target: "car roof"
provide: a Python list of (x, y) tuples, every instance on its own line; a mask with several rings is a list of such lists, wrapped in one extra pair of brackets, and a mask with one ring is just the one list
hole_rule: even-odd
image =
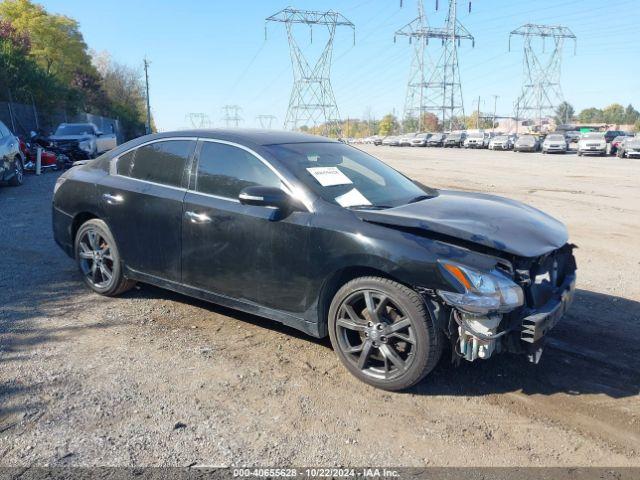
[(191, 137), (208, 138), (242, 144), (247, 144), (261, 146), (297, 143), (338, 143), (338, 141), (325, 137), (297, 132), (262, 129), (191, 129), (154, 134), (144, 137), (146, 141), (170, 137)]

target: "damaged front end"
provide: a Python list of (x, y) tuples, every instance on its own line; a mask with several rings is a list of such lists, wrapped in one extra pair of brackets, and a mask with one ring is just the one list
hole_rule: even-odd
[(500, 259), (492, 270), (480, 271), (461, 264), (445, 261), (439, 263), (441, 272), (451, 286), (453, 291), (439, 290), (431, 293), (433, 299), (439, 303), (444, 304), (447, 315), (445, 331), (450, 339), (456, 360), (462, 358), (468, 361), (490, 358), (493, 354), (505, 351), (527, 355), (530, 361), (537, 363), (541, 355), (545, 336), (556, 324), (572, 303), (575, 289), (576, 265), (573, 253), (574, 245), (566, 244), (560, 248), (536, 258), (522, 258)]

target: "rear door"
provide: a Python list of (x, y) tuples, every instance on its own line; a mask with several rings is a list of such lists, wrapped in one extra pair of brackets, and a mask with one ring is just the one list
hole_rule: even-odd
[(186, 191), (188, 171), (196, 143), (195, 139), (185, 139), (179, 138), (156, 141), (139, 147), (120, 156), (112, 167), (112, 173), (99, 188), (99, 195), (107, 221), (113, 233), (125, 264), (133, 270), (164, 279), (179, 282), (181, 274), (181, 252), (182, 204)]
[(308, 234), (309, 212), (295, 212), (284, 219), (273, 221), (273, 208), (241, 205), (238, 199), (239, 191), (248, 186), (255, 185), (287, 188), (281, 177), (263, 160), (243, 147), (222, 142), (203, 141), (200, 146), (193, 182), (185, 197), (183, 225), (183, 283), (212, 292), (291, 312), (302, 312), (309, 284), (304, 279), (305, 261), (308, 257)]

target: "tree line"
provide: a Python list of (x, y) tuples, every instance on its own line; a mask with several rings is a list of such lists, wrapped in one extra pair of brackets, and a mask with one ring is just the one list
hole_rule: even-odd
[(67, 16), (49, 13), (45, 8), (28, 0), (0, 0), (0, 98), (10, 101), (35, 104), (43, 115), (64, 111), (71, 114), (85, 112), (119, 119), (124, 137), (130, 139), (145, 133), (145, 91), (140, 70), (115, 62), (108, 53), (97, 53), (90, 51), (84, 40), (77, 21)]
[(574, 107), (569, 102), (563, 102), (557, 108), (555, 114), (555, 120), (557, 124), (567, 124), (577, 122), (585, 124), (599, 124), (622, 125), (633, 125), (635, 131), (640, 131), (640, 113), (630, 104), (626, 107), (620, 104), (616, 103), (611, 104), (603, 108), (590, 107), (582, 110), (576, 115)]
[[(303, 126), (300, 130), (305, 132), (336, 137), (340, 136), (348, 138), (362, 138), (375, 135), (386, 136), (399, 134), (403, 132), (441, 132), (445, 130), (439, 118), (433, 113), (427, 112), (422, 115), (421, 129), (417, 118), (413, 117), (402, 120), (395, 115), (390, 113), (385, 115), (380, 119), (348, 119), (334, 122), (329, 125), (322, 124), (314, 127)], [(578, 122), (584, 124), (634, 125), (634, 131), (640, 131), (640, 113), (630, 104), (626, 107), (615, 103), (601, 109), (597, 108), (586, 108), (576, 114), (574, 107), (567, 102), (563, 102), (556, 109), (554, 118), (556, 125), (570, 124)], [(487, 130), (494, 127), (491, 114), (474, 112), (470, 115), (452, 119), (456, 129), (482, 129)]]

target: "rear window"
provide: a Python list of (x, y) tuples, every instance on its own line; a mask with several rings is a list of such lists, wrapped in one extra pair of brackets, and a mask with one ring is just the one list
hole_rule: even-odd
[(195, 147), (195, 142), (188, 140), (169, 140), (157, 142), (140, 147), (119, 157), (117, 164), (117, 174), (168, 186), (179, 187), (183, 186), (183, 179), (189, 158)]

